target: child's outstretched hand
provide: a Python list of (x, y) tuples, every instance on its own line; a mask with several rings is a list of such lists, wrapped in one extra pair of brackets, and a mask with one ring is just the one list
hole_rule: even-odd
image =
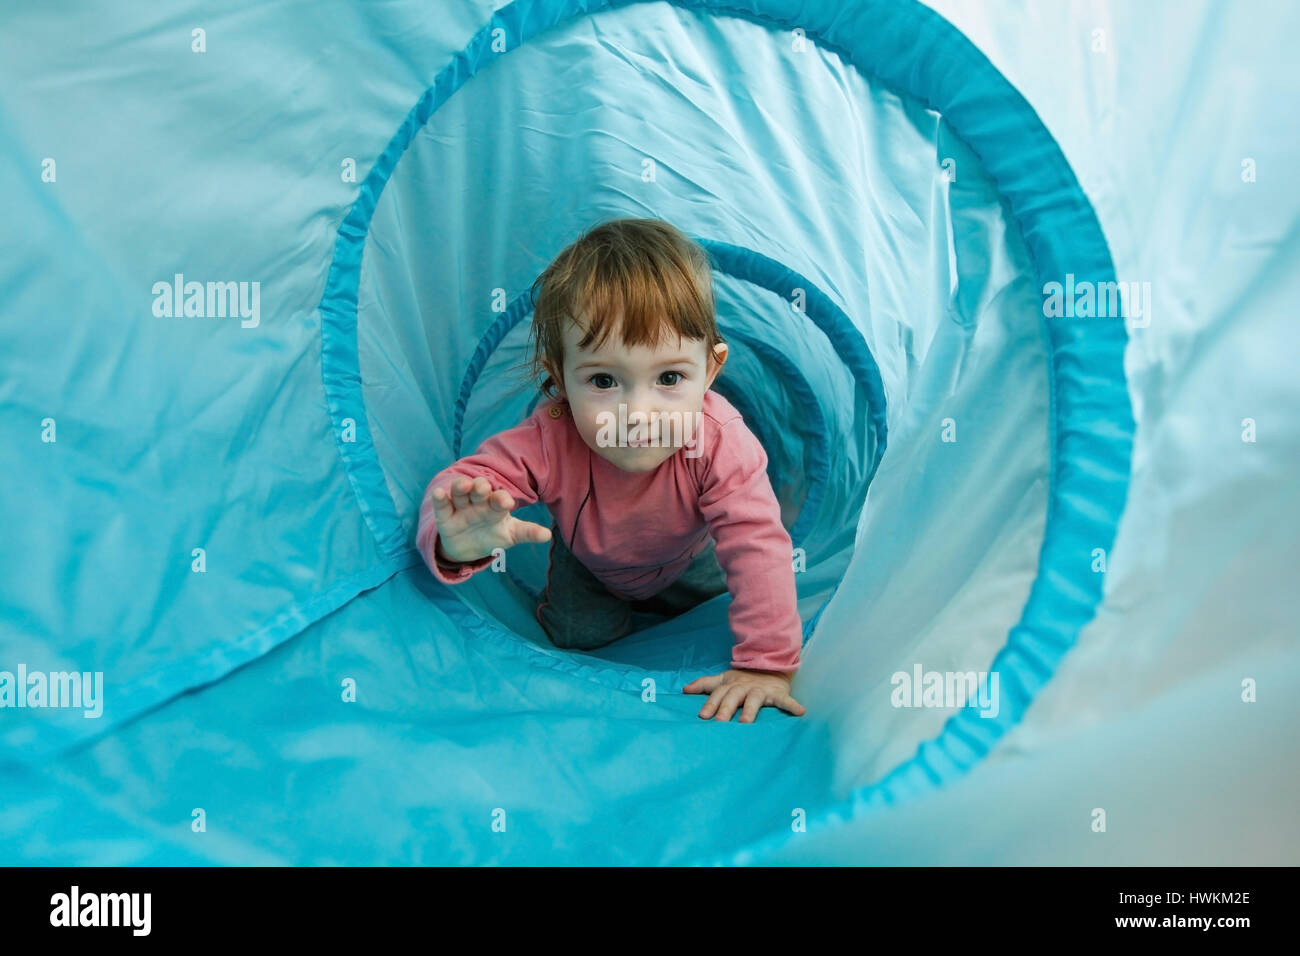
[(490, 555), (498, 547), (505, 549), (524, 542), (548, 542), (551, 537), (551, 530), (539, 524), (518, 519), (509, 514), (517, 505), (510, 493), (504, 490), (493, 491), (487, 478), (458, 476), (452, 479), (448, 487), (438, 486), (431, 491), (439, 546), (444, 557), (456, 562), (474, 561)]
[(753, 722), (762, 706), (776, 706), (796, 716), (802, 716), (807, 710), (790, 695), (791, 677), (779, 673), (738, 669), (728, 669), (722, 674), (699, 677), (683, 688), (684, 693), (711, 693), (699, 714), (702, 719), (709, 719), (716, 713), (716, 719), (729, 721), (738, 706), (744, 704), (740, 722)]

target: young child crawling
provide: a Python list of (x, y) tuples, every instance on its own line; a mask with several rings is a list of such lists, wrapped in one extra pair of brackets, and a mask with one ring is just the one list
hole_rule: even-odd
[[(780, 521), (779, 506), (766, 473), (767, 455), (734, 407), (710, 388), (728, 353), (716, 327), (710, 266), (704, 250), (671, 225), (655, 219), (616, 219), (595, 227), (562, 251), (535, 283), (532, 372), (546, 398), (522, 424), (497, 434), (432, 478), (422, 499), (416, 545), (436, 577), (452, 585), (491, 565), (493, 552), (524, 542), (550, 542), (548, 577), (536, 617), (556, 647), (588, 650), (614, 642), (632, 631), (632, 610), (674, 615), (730, 590), (729, 624), (735, 641), (729, 670), (692, 681), (683, 692), (710, 694), (698, 716), (728, 720), (742, 707), (741, 722), (753, 722), (761, 706), (775, 706), (800, 717), (806, 709), (790, 695), (790, 682), (799, 665), (802, 637), (791, 558), (791, 539)], [(544, 501), (556, 522), (551, 529), (512, 517), (513, 508)]]

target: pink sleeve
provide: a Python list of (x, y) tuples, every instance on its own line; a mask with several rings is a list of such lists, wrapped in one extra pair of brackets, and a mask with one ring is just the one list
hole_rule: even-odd
[(452, 562), (440, 556), (435, 549), (439, 539), (434, 515), (432, 493), (435, 487), (446, 487), (455, 476), (488, 478), (494, 491), (504, 489), (514, 497), (519, 508), (542, 499), (547, 480), (547, 462), (541, 424), (537, 416), (532, 416), (519, 425), (490, 437), (481, 444), (474, 454), (460, 459), (435, 475), (426, 488), (420, 509), (416, 543), (421, 556), (435, 577), (447, 584), (459, 583), (489, 566), (493, 560), (492, 554), (472, 562)]
[(791, 540), (780, 519), (780, 509), (766, 472), (767, 456), (759, 441), (738, 417), (721, 426), (704, 474), (699, 505), (715, 543), (717, 560), (726, 573), (731, 600), (729, 622), (734, 640), (731, 668), (773, 671), (791, 674), (799, 668), (802, 645), (802, 623), (798, 613)]

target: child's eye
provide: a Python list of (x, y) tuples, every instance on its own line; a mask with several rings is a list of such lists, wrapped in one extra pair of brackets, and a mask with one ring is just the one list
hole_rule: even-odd
[[(588, 382), (599, 390), (606, 390), (617, 386), (613, 376), (608, 373), (596, 373), (588, 378)], [(675, 371), (667, 371), (660, 374), (660, 384), (669, 387), (677, 386), (684, 377), (683, 373)], [(668, 381), (664, 379), (670, 377)]]

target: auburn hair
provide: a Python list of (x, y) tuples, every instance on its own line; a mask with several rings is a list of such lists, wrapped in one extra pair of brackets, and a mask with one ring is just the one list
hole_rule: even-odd
[(711, 264), (706, 250), (667, 222), (651, 218), (618, 218), (595, 225), (559, 253), (531, 286), (533, 353), (527, 364), (533, 381), (541, 380), (539, 388), (547, 397), (555, 397), (559, 385), (542, 362), (547, 359), (560, 375), (564, 366), (563, 332), (566, 321), (573, 320), (585, 333), (578, 347), (601, 347), (618, 325), (623, 345), (656, 348), (666, 337), (705, 341), (708, 357), (722, 340), (716, 323)]

